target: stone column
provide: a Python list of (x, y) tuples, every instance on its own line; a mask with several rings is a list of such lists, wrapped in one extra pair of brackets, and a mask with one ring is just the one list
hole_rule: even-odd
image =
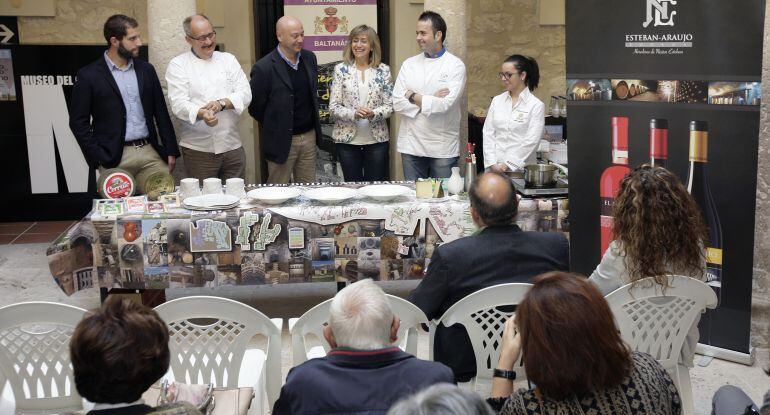
[[(770, 258), (768, 254), (770, 250), (770, 235), (767, 231), (770, 226), (770, 164), (770, 111), (767, 106), (770, 101), (770, 88), (764, 87), (762, 93), (758, 154), (758, 164), (755, 221), (754, 256), (753, 266), (751, 346), (763, 348), (770, 347)], [(765, 86), (770, 85), (770, 19), (770, 1), (766, 6), (763, 52), (762, 73), (762, 81)]]
[[(425, 0), (424, 5), (425, 10), (430, 10), (440, 14), (447, 23), (447, 41), (445, 45), (450, 52), (465, 62), (467, 71), (467, 29), (469, 22), (467, 4), (466, 0)], [(459, 164), (464, 172), (464, 161), (465, 149), (468, 137), (467, 98), (467, 85), (462, 98), (462, 110), (460, 144), (460, 157)]]
[[(182, 27), (182, 23), (185, 18), (197, 12), (195, 0), (147, 0), (147, 8), (149, 60), (154, 66), (166, 97), (167, 93), (165, 74), (168, 64), (172, 58), (189, 49)], [(176, 167), (173, 173), (176, 182), (185, 177), (183, 160), (178, 158)], [(171, 112), (169, 107), (169, 113), (174, 124), (175, 130), (179, 131), (177, 118)], [(170, 104), (167, 98), (165, 103)]]

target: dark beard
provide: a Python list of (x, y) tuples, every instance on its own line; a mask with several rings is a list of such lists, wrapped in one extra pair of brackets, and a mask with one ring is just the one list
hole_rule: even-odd
[(131, 60), (135, 57), (133, 53), (127, 49), (123, 47), (123, 46), (121, 42), (117, 51), (118, 55), (127, 60)]

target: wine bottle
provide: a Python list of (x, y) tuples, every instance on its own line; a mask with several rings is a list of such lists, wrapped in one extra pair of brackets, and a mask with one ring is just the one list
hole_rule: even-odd
[(612, 161), (613, 165), (605, 169), (601, 176), (600, 184), (601, 211), (600, 216), (601, 244), (601, 250), (600, 254), (603, 255), (613, 238), (612, 230), (613, 224), (613, 204), (619, 190), (621, 181), (630, 170), (628, 166), (628, 117), (612, 117)]
[(650, 162), (652, 166), (667, 167), (667, 146), (668, 124), (667, 119), (650, 119)]
[(690, 121), (689, 167), (687, 183), (688, 190), (700, 207), (705, 223), (708, 228), (708, 240), (703, 242), (706, 250), (707, 282), (719, 295), (723, 279), (722, 270), (723, 249), (722, 232), (720, 220), (710, 188), (708, 173), (708, 125), (706, 121)]

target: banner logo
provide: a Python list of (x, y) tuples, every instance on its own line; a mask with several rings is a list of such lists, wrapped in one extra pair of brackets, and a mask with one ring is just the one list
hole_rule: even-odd
[(324, 30), (331, 34), (337, 31), (339, 27), (341, 33), (347, 33), (349, 23), (346, 16), (339, 17), (335, 16), (339, 9), (331, 6), (324, 9), (325, 17), (316, 17), (314, 23), (314, 34), (318, 34), (324, 32)]
[(674, 5), (678, 4), (676, 0), (646, 0), (646, 21), (642, 24), (645, 29), (654, 21), (654, 26), (674, 26), (673, 18), (677, 12), (675, 11), (669, 11), (668, 4)]

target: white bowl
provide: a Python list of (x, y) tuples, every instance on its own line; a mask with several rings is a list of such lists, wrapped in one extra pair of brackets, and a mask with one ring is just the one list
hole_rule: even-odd
[(248, 197), (258, 200), (267, 204), (280, 204), (290, 199), (296, 198), (301, 195), (301, 191), (299, 189), (292, 187), (261, 187), (247, 192)]
[(412, 190), (406, 186), (383, 184), (381, 185), (369, 185), (358, 189), (360, 193), (367, 197), (380, 201), (388, 201), (407, 194)]
[(355, 197), (357, 193), (354, 189), (343, 187), (324, 187), (322, 188), (315, 188), (305, 192), (305, 196), (310, 199), (329, 204), (344, 201)]

